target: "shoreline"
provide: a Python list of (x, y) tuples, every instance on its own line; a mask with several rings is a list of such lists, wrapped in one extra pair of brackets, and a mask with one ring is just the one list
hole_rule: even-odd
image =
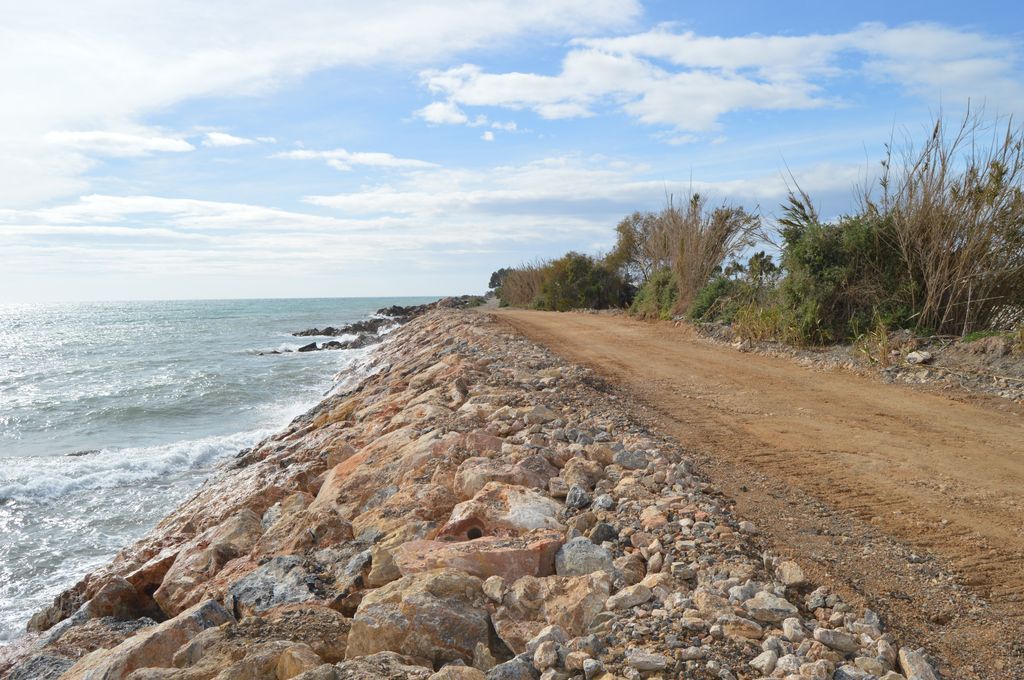
[(425, 678), (456, 659), (477, 669), (478, 675), (449, 667), (441, 677), (655, 677), (663, 673), (720, 678), (782, 669), (810, 677), (885, 677), (935, 677), (922, 653), (899, 645), (871, 612), (855, 612), (836, 595), (807, 581), (799, 565), (765, 554), (755, 527), (732, 516), (731, 503), (701, 477), (680, 445), (634, 422), (590, 371), (565, 362), (480, 313), (431, 310), (387, 335), (370, 362), (375, 371), (350, 390), (331, 395), (282, 431), (244, 452), (141, 540), (67, 591), (32, 620), (39, 636), (22, 638), (17, 665), (0, 668), (5, 677), (131, 678), (269, 677), (392, 677)]

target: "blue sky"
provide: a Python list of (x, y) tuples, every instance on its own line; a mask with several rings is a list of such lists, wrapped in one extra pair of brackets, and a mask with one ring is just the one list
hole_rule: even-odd
[(440, 294), (481, 291), (492, 269), (574, 249), (594, 253), (609, 248), (617, 219), (636, 209), (655, 209), (691, 188), (774, 216), (790, 171), (829, 216), (853, 209), (853, 185), (870, 179), (891, 132), (920, 137), (938, 110), (957, 116), (969, 99), (993, 117), (1019, 114), (1024, 106), (1024, 11), (1012, 3), (639, 2), (632, 0), (478, 0), (284, 3), (112, 2), (3, 4), (0, 25), (0, 253), (0, 303), (60, 300)]

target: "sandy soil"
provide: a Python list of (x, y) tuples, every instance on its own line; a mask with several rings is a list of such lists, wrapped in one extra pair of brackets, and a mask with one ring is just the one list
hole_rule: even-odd
[(821, 582), (828, 582), (879, 611), (892, 629), (935, 654), (946, 678), (1024, 678), (1024, 409), (1005, 400), (954, 396), (881, 383), (852, 373), (814, 371), (789, 360), (742, 353), (696, 338), (690, 331), (667, 324), (642, 322), (621, 316), (500, 310), (495, 315), (567, 359), (589, 366), (635, 403), (664, 431), (678, 438), (702, 463), (704, 472), (737, 502), (737, 511), (762, 528), (766, 547), (801, 559)]

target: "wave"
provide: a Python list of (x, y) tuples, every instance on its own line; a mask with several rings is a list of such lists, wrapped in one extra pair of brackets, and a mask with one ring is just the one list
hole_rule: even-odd
[(210, 468), (218, 461), (256, 443), (276, 431), (276, 428), (265, 428), (147, 447), (116, 449), (103, 449), (86, 456), (43, 456), (0, 459), (0, 502), (11, 500), (29, 503), (35, 503), (85, 491), (130, 486), (157, 480), (161, 480)]

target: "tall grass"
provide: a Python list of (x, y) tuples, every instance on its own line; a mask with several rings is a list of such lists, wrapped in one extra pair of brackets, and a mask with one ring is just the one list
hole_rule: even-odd
[(535, 260), (535, 261), (522, 264), (518, 267), (509, 269), (502, 280), (499, 293), (499, 297), (503, 305), (518, 306), (528, 306), (540, 295), (546, 276), (549, 263), (545, 261)]
[(928, 140), (919, 147), (907, 140), (897, 149), (888, 144), (880, 180), (861, 194), (862, 212), (878, 216), (889, 223), (904, 265), (914, 282), (910, 307), (917, 312), (916, 326), (951, 334), (963, 334), (995, 326), (1010, 328), (1024, 320), (1024, 130), (1009, 120), (1002, 123), (986, 121), (981, 114), (968, 112), (958, 123), (951, 126), (940, 116), (935, 122)]
[(694, 193), (684, 206), (677, 206), (670, 202), (660, 216), (666, 240), (677, 249), (671, 263), (679, 284), (679, 292), (677, 300), (678, 311), (686, 310), (699, 292), (711, 279), (727, 258), (753, 243), (753, 236), (760, 224), (759, 218), (742, 208), (724, 205), (708, 210), (706, 197)]

